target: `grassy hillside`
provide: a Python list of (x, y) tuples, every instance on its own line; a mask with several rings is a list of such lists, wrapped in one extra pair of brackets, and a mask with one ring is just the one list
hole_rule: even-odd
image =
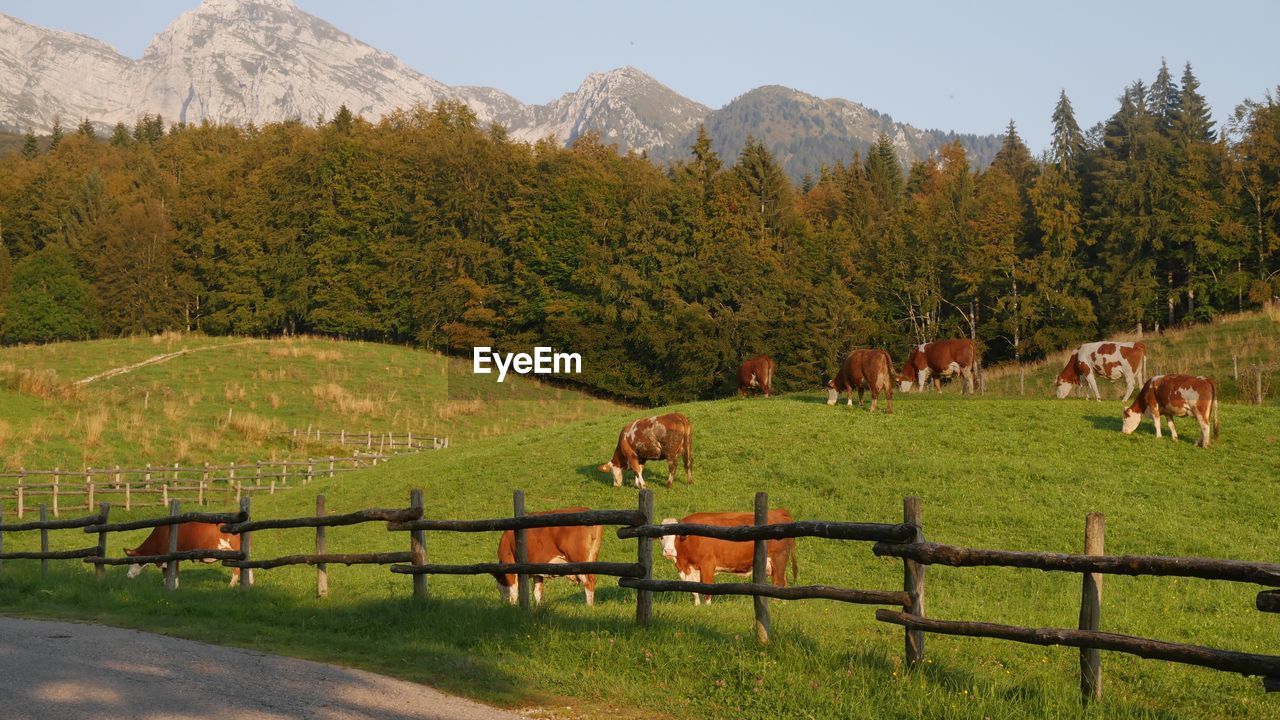
[[(316, 600), (311, 569), (266, 570), (246, 598), (225, 589), (225, 568), (184, 569), (182, 591), (164, 595), (154, 570), (131, 584), (117, 568), (101, 586), (85, 570), (64, 565), (42, 584), (32, 563), (6, 562), (0, 582), (0, 610), (11, 613), (80, 618), (371, 668), (506, 705), (574, 708), (571, 717), (1079, 718), (1076, 651), (930, 635), (923, 671), (904, 672), (901, 629), (874, 622), (872, 608), (817, 601), (772, 604), (776, 642), (762, 649), (751, 638), (751, 601), (739, 597), (696, 609), (687, 595), (658, 596), (652, 627), (633, 627), (633, 594), (604, 578), (593, 609), (564, 580), (549, 584), (549, 603), (531, 617), (503, 606), (489, 578), (434, 577), (426, 606), (410, 602), (410, 578), (367, 567), (330, 569), (331, 598)], [(1195, 449), (1189, 422), (1180, 443), (1156, 440), (1149, 422), (1133, 437), (1119, 434), (1119, 402), (898, 397), (893, 417), (824, 406), (817, 394), (679, 405), (695, 426), (695, 485), (655, 489), (658, 517), (679, 517), (694, 510), (749, 509), (756, 490), (768, 490), (772, 504), (809, 519), (896, 521), (904, 494), (923, 497), (925, 534), (932, 540), (983, 547), (1068, 552), (1081, 550), (1085, 513), (1106, 512), (1108, 551), (1273, 560), (1280, 540), (1275, 482), (1280, 466), (1280, 409), (1223, 405), (1221, 443), (1210, 450)], [(403, 504), (410, 488), (424, 487), (430, 516), (468, 518), (508, 515), (512, 488), (526, 489), (530, 511), (581, 503), (595, 508), (634, 507), (635, 491), (615, 488), (593, 468), (609, 456), (624, 414), (506, 435), (436, 453), (398, 458), (386, 465), (253, 502), (259, 517), (312, 514), (315, 492), (326, 492), (330, 512)], [(1171, 579), (1106, 577), (1102, 629), (1253, 652), (1280, 653), (1280, 619), (1253, 611), (1254, 586)], [(1280, 698), (1263, 694), (1259, 680), (1105, 654), (1105, 698), (1099, 718), (1263, 718), (1280, 716)], [(932, 617), (1067, 627), (1077, 622), (1080, 580), (1075, 575), (1006, 570), (930, 568), (927, 611)], [(873, 557), (868, 545), (806, 539), (799, 541), (801, 582), (893, 589), (901, 585), (901, 562)], [(428, 535), (432, 562), (482, 562), (495, 556), (496, 535)], [(372, 524), (329, 531), (330, 551), (403, 549), (408, 537)], [(256, 533), (253, 553), (262, 557), (310, 550), (313, 535), (306, 530)], [(602, 560), (632, 559), (635, 545), (607, 532)], [(658, 557), (658, 577), (675, 578), (673, 567)], [(55, 536), (67, 546), (84, 540), (69, 533)], [(113, 551), (136, 538), (113, 538)], [(35, 539), (9, 536), (5, 547)]]
[[(518, 430), (601, 415), (619, 406), (581, 394), (514, 378), (502, 385), (472, 381), (465, 362), (399, 346), (308, 338), (265, 340), (168, 334), (152, 337), (0, 348), (0, 467), (71, 468), (99, 465), (271, 459), (336, 452), (325, 445), (297, 445), (281, 434), (292, 428), (380, 432), (388, 431), (446, 435), (456, 444)], [(75, 381), (185, 349), (188, 353), (77, 387)]]
[[(1248, 402), (1255, 382), (1252, 372), (1255, 366), (1262, 367), (1264, 400), (1271, 405), (1280, 402), (1280, 367), (1276, 360), (1280, 353), (1280, 306), (1272, 305), (1263, 312), (1224, 316), (1213, 322), (1158, 334), (1147, 333), (1142, 338), (1129, 334), (1111, 334), (1106, 339), (1125, 340), (1142, 340), (1148, 347), (1148, 374), (1181, 373), (1210, 376), (1217, 382), (1223, 402)], [(1054, 381), (1075, 348), (1069, 348), (1041, 362), (1024, 366), (1026, 397), (1052, 397)], [(1017, 395), (1019, 391), (1019, 366), (1011, 364), (985, 369), (987, 392), (1003, 395)], [(1121, 398), (1124, 392), (1123, 382), (1111, 383), (1099, 381), (1099, 388), (1105, 397)]]

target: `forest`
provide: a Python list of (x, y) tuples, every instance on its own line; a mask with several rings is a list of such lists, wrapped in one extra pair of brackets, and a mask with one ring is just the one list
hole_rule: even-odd
[(1163, 63), (1154, 79), (1124, 87), (1114, 114), (1086, 130), (1079, 125), (1065, 91), (1054, 108), (1052, 146), (1036, 158), (1010, 122), (992, 164), (977, 169), (957, 142), (904, 169), (889, 139), (792, 184), (762, 141), (751, 139), (736, 158), (718, 157), (704, 131), (682, 159), (660, 165), (586, 134), (567, 148), (549, 140), (531, 144), (511, 141), (499, 126), (484, 127), (460, 104), (407, 108), (370, 123), (342, 109), (331, 118), (264, 126), (172, 125), (153, 115), (101, 135), (88, 121), (38, 140), (32, 135), (0, 159), (0, 340), (8, 344), (187, 330), (217, 335), (312, 334), (401, 343), (468, 355), (475, 344), (516, 352), (542, 344), (583, 355), (583, 373), (572, 380), (589, 389), (645, 404), (680, 401), (722, 394), (741, 358), (764, 352), (778, 358), (781, 388), (816, 387), (855, 346), (884, 346), (898, 363), (917, 342), (952, 336), (976, 337), (988, 363), (1035, 358), (1113, 331), (1172, 327), (1252, 308), (1280, 294), (1280, 95), (1245, 101), (1222, 124), (1214, 121), (1190, 64), (1177, 79)]

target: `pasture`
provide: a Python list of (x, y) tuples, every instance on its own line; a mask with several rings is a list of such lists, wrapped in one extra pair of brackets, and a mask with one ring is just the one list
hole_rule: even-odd
[[(86, 569), (62, 562), (41, 582), (37, 563), (9, 561), (0, 577), (0, 607), (7, 613), (84, 619), (363, 667), (508, 706), (572, 709), (568, 717), (706, 717), (991, 718), (1080, 716), (1076, 650), (929, 635), (925, 667), (907, 673), (902, 664), (902, 629), (874, 621), (872, 608), (817, 601), (772, 603), (774, 641), (765, 648), (754, 644), (749, 598), (730, 598), (696, 609), (688, 595), (657, 595), (652, 626), (635, 627), (633, 594), (602, 577), (594, 609), (566, 581), (549, 582), (547, 603), (531, 615), (503, 605), (488, 578), (432, 577), (426, 604), (410, 601), (410, 580), (381, 568), (329, 566), (330, 598), (315, 599), (313, 569), (259, 570), (257, 587), (245, 596), (228, 590), (226, 568), (185, 566), (181, 591), (166, 594), (154, 569), (130, 583), (118, 568), (100, 585)], [(1079, 552), (1087, 511), (1106, 513), (1108, 553), (1186, 555), (1273, 561), (1280, 536), (1275, 517), (1280, 460), (1280, 408), (1223, 404), (1221, 442), (1210, 450), (1195, 449), (1189, 420), (1181, 442), (1155, 439), (1149, 420), (1133, 437), (1120, 435), (1120, 403), (898, 395), (892, 417), (825, 405), (818, 391), (766, 399), (735, 399), (673, 406), (694, 424), (695, 484), (655, 488), (655, 517), (679, 517), (696, 510), (750, 510), (754, 491), (767, 490), (772, 507), (788, 507), (798, 519), (898, 521), (904, 494), (922, 497), (927, 539), (986, 548)], [(619, 426), (646, 411), (624, 411), (459, 445), (445, 452), (401, 457), (376, 468), (253, 501), (256, 518), (311, 515), (316, 492), (326, 493), (329, 512), (405, 505), (410, 488), (424, 488), (428, 518), (475, 518), (508, 515), (512, 488), (525, 489), (530, 511), (579, 504), (599, 508), (633, 508), (637, 495), (595, 469), (611, 455)], [(1103, 587), (1102, 630), (1260, 653), (1280, 652), (1280, 619), (1252, 609), (1257, 586), (1202, 581), (1108, 576)], [(1265, 718), (1280, 715), (1280, 697), (1263, 695), (1260, 680), (1104, 653), (1105, 699), (1093, 714), (1110, 718)], [(928, 613), (931, 617), (1074, 628), (1079, 606), (1079, 576), (1031, 571), (936, 568), (928, 571)], [(866, 544), (807, 539), (799, 542), (800, 582), (887, 589), (901, 588), (902, 563), (874, 557)], [(497, 535), (427, 534), (431, 562), (480, 562), (494, 559)], [(367, 524), (328, 532), (330, 552), (403, 551), (406, 535)], [(309, 552), (314, 535), (300, 530), (255, 533), (255, 557)], [(606, 532), (601, 560), (631, 560), (636, 545)], [(656, 577), (675, 579), (670, 562), (655, 557)], [(666, 466), (651, 462), (647, 477), (657, 481)], [(68, 548), (86, 539), (56, 532)], [(33, 539), (11, 535), (6, 549)]]
[[(170, 333), (152, 337), (0, 348), (0, 469), (98, 466), (270, 460), (352, 452), (316, 441), (299, 443), (283, 434), (292, 429), (340, 430), (449, 435), (455, 444), (521, 429), (598, 416), (619, 406), (575, 392), (514, 378), (495, 391), (498, 398), (520, 398), (525, 413), (486, 401), (470, 388), (468, 362), (405, 347), (301, 337), (274, 339), (220, 338)], [(76, 387), (75, 381), (185, 349), (189, 353)]]
[[(1280, 354), (1280, 305), (1271, 304), (1263, 311), (1222, 316), (1209, 323), (1157, 333), (1148, 332), (1141, 337), (1134, 333), (1114, 333), (1104, 338), (1112, 340), (1140, 340), (1148, 346), (1148, 376), (1163, 373), (1179, 373), (1210, 376), (1217, 383), (1223, 402), (1252, 402), (1256, 393), (1255, 368), (1260, 368), (1264, 401), (1275, 402), (1280, 395), (1280, 366), (1276, 363)], [(1051, 397), (1055, 379), (1076, 347), (1071, 347), (1042, 361), (1024, 365), (1008, 364), (985, 369), (986, 393), (1010, 396), (1019, 396), (1019, 371), (1025, 372), (1025, 397)], [(1104, 398), (1122, 398), (1124, 390), (1123, 381), (1113, 384), (1099, 379), (1099, 386)]]

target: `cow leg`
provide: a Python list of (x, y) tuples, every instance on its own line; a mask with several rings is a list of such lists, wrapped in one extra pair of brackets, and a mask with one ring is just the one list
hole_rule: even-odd
[(967, 381), (968, 390), (968, 394), (972, 395), (976, 393), (976, 388), (975, 377), (972, 366), (964, 369), (961, 372), (963, 379)]
[(1136, 387), (1133, 373), (1124, 368), (1122, 368), (1123, 375), (1126, 382), (1126, 391), (1121, 403), (1128, 403), (1131, 395)]
[(239, 585), (241, 574), (240, 568), (232, 568), (231, 577), (229, 587), (236, 587)]
[(871, 401), (869, 413), (875, 414), (879, 397), (879, 390), (871, 390)]
[(678, 459), (678, 454), (677, 449), (672, 448), (668, 460), (668, 465), (669, 469), (668, 478), (666, 485), (667, 489), (673, 487), (676, 474)]
[[(699, 574), (702, 582), (710, 584), (714, 582), (716, 567), (714, 561), (706, 561), (699, 567)], [(706, 604), (708, 605), (712, 604), (713, 595), (707, 594), (703, 596)]]
[(1195, 408), (1193, 413), (1200, 426), (1200, 439), (1197, 445), (1206, 448), (1210, 447), (1211, 435), (1211, 426), (1205, 414), (1200, 412), (1199, 408)]
[(593, 574), (579, 576), (582, 580), (582, 584), (584, 585), (585, 601), (588, 606), (594, 606), (594, 599), (596, 583), (596, 576)]
[(1096, 401), (1101, 402), (1101, 396), (1096, 379), (1096, 374), (1091, 372), (1086, 377), (1088, 388)]
[(1176, 442), (1178, 439), (1176, 428), (1174, 422), (1174, 416), (1170, 415), (1165, 418), (1169, 429), (1170, 435), (1172, 440)]
[(540, 605), (542, 601), (544, 581), (540, 576), (535, 579), (533, 591), (535, 605)]
[(1155, 425), (1156, 438), (1163, 438), (1162, 427), (1162, 419), (1158, 411), (1153, 408), (1151, 412), (1151, 416)]
[(644, 465), (636, 459), (630, 461), (630, 468), (635, 475), (634, 482), (634, 487), (644, 489), (646, 486), (643, 476)]

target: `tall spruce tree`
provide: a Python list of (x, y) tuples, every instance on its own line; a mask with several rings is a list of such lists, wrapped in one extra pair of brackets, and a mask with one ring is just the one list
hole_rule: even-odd
[(54, 151), (60, 143), (64, 136), (64, 132), (59, 117), (55, 116), (50, 133), (48, 147), (49, 152)]
[(35, 158), (39, 153), (38, 141), (32, 128), (28, 127), (24, 137), (21, 152), (22, 157), (29, 160)]

